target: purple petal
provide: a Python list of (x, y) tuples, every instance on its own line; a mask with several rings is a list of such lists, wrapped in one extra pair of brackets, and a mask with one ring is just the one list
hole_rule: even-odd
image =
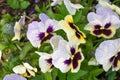
[(35, 3), (39, 3), (41, 1), (39, 0), (35, 0)]
[(46, 23), (44, 22), (50, 18), (46, 15), (47, 14), (42, 13), (39, 15), (39, 20), (40, 18), (41, 22)]
[(27, 80), (27, 79), (19, 75), (15, 74), (10, 74), (6, 75), (3, 79), (4, 80)]

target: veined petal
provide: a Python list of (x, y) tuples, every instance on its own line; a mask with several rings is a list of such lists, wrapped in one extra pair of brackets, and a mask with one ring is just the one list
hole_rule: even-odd
[(18, 65), (14, 67), (13, 70), (16, 74), (22, 74), (26, 73), (26, 68), (22, 65)]
[(60, 36), (54, 36), (50, 39), (50, 43), (53, 49), (53, 50), (57, 50), (58, 46), (60, 40), (62, 40), (64, 39)]

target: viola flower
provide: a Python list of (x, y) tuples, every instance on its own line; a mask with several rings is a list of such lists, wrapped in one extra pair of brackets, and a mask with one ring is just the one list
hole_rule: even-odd
[(99, 37), (109, 38), (113, 37), (116, 31), (116, 28), (117, 30), (120, 26), (120, 20), (118, 15), (110, 9), (109, 8), (99, 7), (98, 7), (96, 11), (96, 13), (92, 12), (88, 13), (87, 18), (89, 22), (85, 27), (86, 30), (89, 30), (92, 35)]
[(35, 76), (35, 72), (37, 72), (37, 68), (33, 68), (30, 64), (26, 63), (23, 63), (23, 65), (18, 65), (13, 68), (13, 71), (17, 74), (23, 75), (24, 77), (28, 77)]
[(27, 80), (27, 79), (19, 75), (15, 74), (8, 74), (2, 79), (5, 80)]
[(114, 11), (118, 14), (120, 15), (120, 8), (117, 6), (113, 4), (110, 4), (112, 3), (108, 0), (100, 0), (98, 1), (101, 6), (112, 9)]
[(21, 17), (19, 21), (15, 23), (14, 30), (15, 35), (12, 39), (12, 41), (16, 40), (20, 40), (21, 36), (20, 38), (21, 30), (21, 28), (24, 26), (25, 22), (25, 15), (21, 16)]
[[(52, 63), (52, 54), (47, 53), (39, 52), (36, 51), (37, 54), (40, 55), (39, 62), (39, 66), (41, 69), (41, 70), (43, 73), (50, 72), (52, 71), (54, 67)], [(50, 43), (53, 49), (54, 52), (58, 47), (58, 42), (63, 39), (61, 36), (54, 36), (50, 39)]]
[(57, 21), (53, 19), (49, 19), (51, 18), (47, 17), (47, 14), (45, 18), (42, 16), (45, 16), (45, 14), (40, 14), (40, 16), (41, 21), (42, 22), (34, 21), (28, 25), (27, 37), (28, 39), (34, 47), (38, 47), (39, 48), (40, 47), (42, 43), (47, 42), (49, 42), (50, 38), (53, 37), (54, 34), (52, 33), (60, 28), (58, 26), (58, 21)]
[(58, 49), (57, 50), (53, 52), (52, 57), (52, 62), (55, 67), (59, 69), (60, 69), (61, 72), (65, 73), (69, 71), (71, 68), (71, 72), (73, 72), (74, 73), (79, 71), (81, 63), (84, 59), (84, 57), (82, 53), (80, 48), (78, 48), (78, 44), (77, 46), (74, 42), (67, 42), (64, 40), (60, 40), (59, 42)]
[[(71, 15), (75, 15), (76, 11), (80, 9), (81, 9), (85, 8), (81, 5), (79, 4), (74, 4), (69, 1), (71, 0), (63, 0), (66, 7), (68, 11)], [(63, 3), (62, 2), (62, 0), (53, 0), (53, 3), (52, 1), (51, 6), (55, 6), (55, 5)]]
[(111, 40), (107, 40), (101, 43), (98, 48), (97, 48), (95, 53), (95, 57), (98, 63), (102, 65), (104, 70), (107, 71), (112, 67), (112, 71), (118, 71), (120, 68), (120, 37), (119, 39)]
[(68, 39), (68, 40), (76, 42), (79, 46), (80, 43), (85, 43), (86, 42), (85, 39), (86, 38), (85, 34), (81, 31), (79, 30), (78, 26), (77, 26), (73, 23), (73, 19), (71, 15), (67, 15), (63, 21), (62, 19), (59, 23), (59, 24), (61, 28), (62, 29), (66, 32)]

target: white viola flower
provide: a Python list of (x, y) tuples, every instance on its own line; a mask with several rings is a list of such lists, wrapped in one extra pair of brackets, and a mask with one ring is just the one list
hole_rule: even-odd
[(34, 21), (28, 25), (27, 37), (28, 39), (34, 47), (38, 47), (39, 48), (40, 47), (42, 43), (47, 42), (49, 41), (51, 37), (53, 37), (54, 34), (52, 33), (60, 28), (58, 26), (58, 21), (54, 20), (55, 19), (50, 19), (46, 16), (45, 18), (42, 16), (45, 16), (45, 14), (42, 13), (41, 15), (40, 13), (40, 17), (41, 21), (42, 22)]
[(23, 65), (18, 65), (13, 68), (13, 72), (15, 72), (17, 74), (23, 75), (24, 77), (28, 77), (35, 76), (35, 72), (37, 72), (37, 68), (33, 68), (30, 64), (26, 63), (23, 63)]
[(3, 78), (3, 80), (28, 80), (22, 76), (15, 74), (8, 74), (4, 76), (6, 77)]
[(19, 21), (15, 23), (14, 30), (15, 35), (12, 39), (12, 41), (16, 40), (20, 40), (21, 37), (20, 36), (22, 27), (24, 26), (25, 22), (25, 15), (21, 16), (21, 17)]
[(105, 0), (98, 0), (99, 4), (104, 7), (112, 9), (114, 11), (116, 11), (120, 16), (120, 8), (117, 6), (113, 4), (110, 4), (112, 3), (108, 0), (107, 1)]
[(85, 27), (86, 30), (89, 30), (92, 35), (99, 37), (110, 38), (114, 36), (116, 32), (116, 28), (117, 30), (120, 26), (120, 20), (118, 15), (110, 9), (109, 8), (99, 7), (98, 9), (97, 7), (96, 13), (92, 12), (88, 13), (87, 18), (89, 22)]
[[(75, 15), (76, 11), (80, 9), (81, 9), (85, 8), (81, 5), (79, 4), (74, 4), (69, 1), (71, 0), (63, 0), (66, 7), (68, 11), (71, 15)], [(55, 6), (55, 5), (63, 3), (62, 2), (62, 0), (53, 0), (53, 3), (52, 1), (51, 6)]]
[[(54, 67), (52, 63), (52, 54), (47, 53), (39, 52), (36, 51), (37, 54), (40, 55), (39, 62), (39, 67), (40, 67), (42, 72), (44, 73), (49, 72), (51, 72)], [(53, 49), (54, 52), (58, 47), (58, 45), (59, 41), (63, 39), (61, 36), (54, 36), (50, 39), (50, 43)]]
[(81, 63), (84, 59), (84, 57), (82, 53), (80, 48), (77, 47), (79, 46), (73, 43), (75, 42), (71, 42), (69, 43), (64, 40), (60, 40), (59, 42), (58, 49), (57, 50), (53, 52), (52, 57), (52, 62), (55, 67), (59, 69), (60, 69), (60, 71), (64, 73), (69, 71), (71, 68), (71, 72), (73, 72), (74, 73), (79, 71)]
[(98, 63), (102, 65), (104, 70), (107, 71), (112, 67), (112, 71), (118, 71), (120, 68), (120, 37), (119, 39), (111, 40), (107, 40), (101, 43), (96, 50), (95, 55), (95, 57)]
[(85, 43), (86, 42), (85, 38), (86, 38), (85, 34), (79, 29), (79, 27), (74, 24), (73, 19), (71, 15), (67, 15), (64, 20), (59, 21), (59, 25), (61, 29), (63, 29), (66, 33), (69, 41), (71, 41), (75, 42), (79, 45), (81, 43)]

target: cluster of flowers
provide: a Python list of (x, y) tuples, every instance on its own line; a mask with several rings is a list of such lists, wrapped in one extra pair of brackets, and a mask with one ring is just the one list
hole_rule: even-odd
[[(72, 16), (74, 13), (75, 15), (76, 10), (83, 6), (79, 5), (71, 4), (69, 0), (64, 0), (64, 2), (68, 10), (71, 14), (71, 15), (67, 15), (64, 19), (64, 20), (59, 21), (52, 19), (49, 18), (46, 14), (42, 13), (39, 16), (39, 17), (41, 21), (40, 22), (36, 21), (34, 21), (28, 25), (27, 37), (31, 44), (36, 48), (40, 48), (42, 43), (50, 43), (50, 44), (52, 47), (53, 51), (52, 53), (40, 52), (36, 51), (37, 54), (40, 55), (39, 62), (39, 68), (40, 66), (42, 73), (51, 72), (53, 68), (58, 68), (61, 72), (65, 73), (69, 71), (70, 70), (74, 73), (79, 71), (81, 63), (84, 59), (84, 57), (81, 48), (78, 46), (86, 42), (85, 38), (86, 38), (85, 34), (75, 25)], [(96, 7), (96, 12), (97, 13), (93, 12), (88, 13), (87, 18), (89, 23), (85, 26), (84, 30), (89, 30), (91, 34), (97, 37), (103, 37), (109, 39), (113, 37), (115, 35), (116, 31), (120, 26), (120, 20), (118, 15), (120, 10), (117, 6), (113, 5), (107, 0), (108, 1), (99, 0), (99, 4)], [(107, 71), (111, 68), (112, 65), (112, 71), (116, 71), (120, 69), (120, 39), (116, 39), (114, 40), (107, 40), (102, 42), (98, 47), (95, 52), (95, 58), (97, 62), (97, 63), (102, 65), (104, 70)], [(35, 72), (37, 72), (37, 69), (32, 67), (27, 63), (22, 64), (24, 65), (19, 65), (13, 68), (13, 71), (17, 74), (21, 74), (26, 77), (27, 75), (28, 77), (27, 73), (32, 76), (35, 76)], [(68, 40), (66, 40), (59, 35), (58, 35), (54, 32), (58, 30), (62, 30), (66, 33), (67, 37)], [(54, 2), (50, 5), (54, 6), (62, 2), (62, 0), (54, 0)]]

